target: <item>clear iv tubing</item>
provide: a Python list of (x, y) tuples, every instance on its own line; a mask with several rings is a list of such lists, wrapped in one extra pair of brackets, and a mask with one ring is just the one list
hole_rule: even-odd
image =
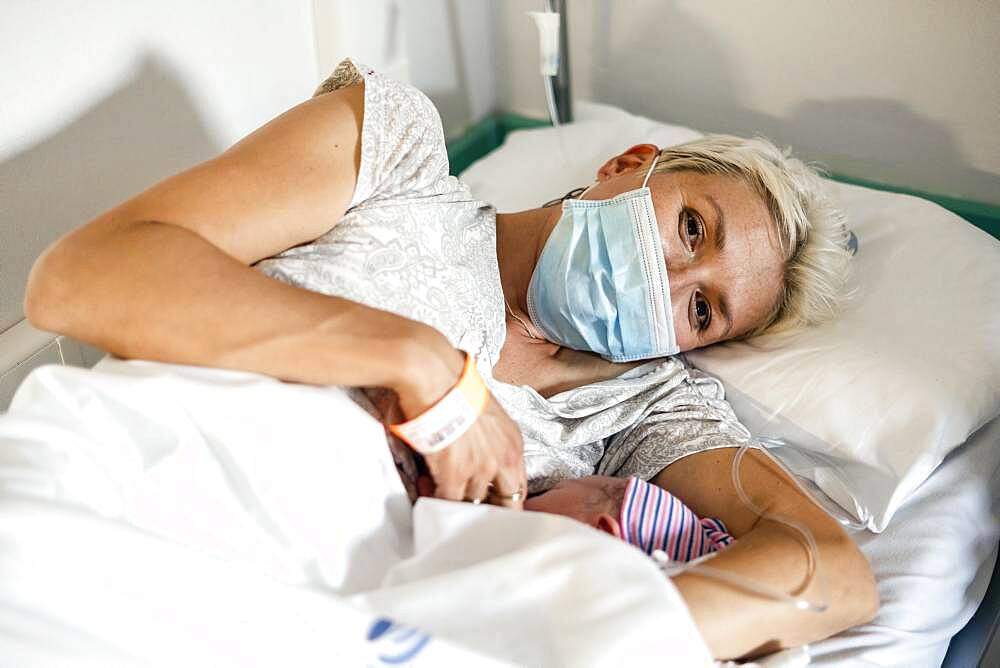
[[(747, 451), (751, 448), (751, 444), (743, 444), (734, 458), (731, 472), (732, 480), (738, 496), (745, 505), (760, 517), (776, 521), (793, 529), (802, 536), (808, 549), (808, 572), (806, 582), (790, 594), (768, 585), (723, 569), (702, 565), (722, 553), (717, 551), (687, 563), (671, 562), (664, 551), (654, 550), (653, 557), (666, 575), (670, 577), (685, 572), (697, 573), (735, 586), (758, 595), (792, 605), (798, 609), (819, 613), (827, 611), (828, 603), (815, 603), (799, 596), (812, 582), (815, 576), (818, 562), (818, 547), (812, 534), (805, 526), (793, 520), (769, 513), (755, 504), (743, 488), (739, 475), (740, 465)], [(778, 459), (769, 453), (761, 443), (760, 450), (790, 478), (807, 498), (812, 497)]]
[(558, 113), (555, 102), (554, 89), (554, 77), (550, 76), (543, 76), (548, 110), (551, 122), (554, 127), (560, 126), (560, 123)]
[(787, 447), (788, 443), (780, 439), (765, 437), (756, 437), (756, 441), (761, 446), (761, 450), (777, 465), (782, 469), (795, 484), (799, 491), (812, 500), (842, 525), (846, 529), (853, 531), (862, 531), (866, 529), (869, 516), (868, 512), (864, 510), (864, 519), (860, 521), (855, 520), (847, 516), (842, 512), (836, 512), (819, 501), (810, 490), (803, 486), (799, 478), (788, 470), (780, 460), (776, 458), (767, 451), (766, 446), (771, 445), (778, 447)]

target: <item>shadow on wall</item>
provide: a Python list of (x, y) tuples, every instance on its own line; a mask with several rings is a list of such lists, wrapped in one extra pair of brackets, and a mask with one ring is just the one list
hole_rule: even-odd
[[(793, 146), (798, 157), (820, 163), (834, 173), (966, 199), (986, 200), (990, 193), (1000, 193), (1000, 175), (978, 169), (965, 157), (948, 127), (917, 113), (899, 101), (869, 97), (828, 100), (804, 100), (787, 117), (778, 117), (745, 108), (737, 68), (710, 30), (672, 3), (663, 3), (658, 21), (652, 22), (628, 12), (615, 11), (610, 2), (595, 1), (591, 36), (594, 100), (624, 106), (634, 113), (711, 132), (765, 136), (782, 146)], [(608, 35), (618, 35), (618, 42), (612, 46)], [(621, 35), (629, 36), (623, 47)]]
[(399, 19), (404, 22), (410, 81), (430, 98), (440, 115), (444, 133), (447, 138), (458, 136), (472, 123), (495, 110), (495, 97), (493, 70), (497, 67), (492, 34), (496, 4), (472, 3), (456, 0), (424, 0), (418, 3), (405, 3)]
[(54, 135), (0, 164), (0, 301), (0, 332), (22, 319), (22, 301), (27, 275), (34, 260), (51, 242), (163, 178), (221, 152), (209, 134), (182, 82), (165, 63), (150, 55), (143, 60), (134, 78)]
[(472, 111), (469, 96), (470, 95), (465, 62), (461, 56), (462, 52), (462, 44), (461, 40), (462, 30), (459, 19), (459, 9), (456, 0), (449, 0), (446, 6), (448, 49), (452, 56), (455, 67), (457, 81), (455, 87), (448, 90), (438, 90), (434, 92), (433, 101), (441, 116), (443, 128), (453, 128), (466, 126), (472, 118)]
[[(985, 200), (983, 193), (1000, 193), (1000, 175), (975, 168), (964, 155), (951, 131), (944, 125), (917, 113), (897, 101), (873, 98), (850, 98), (830, 101), (807, 100), (798, 105), (788, 119), (766, 118), (772, 123), (787, 127), (787, 134), (798, 138), (798, 144), (804, 153), (820, 156), (832, 171), (884, 183), (906, 186), (934, 193), (941, 190), (941, 177), (946, 176), (949, 187), (945, 195), (974, 200)], [(804, 140), (805, 137), (816, 137), (814, 141)]]

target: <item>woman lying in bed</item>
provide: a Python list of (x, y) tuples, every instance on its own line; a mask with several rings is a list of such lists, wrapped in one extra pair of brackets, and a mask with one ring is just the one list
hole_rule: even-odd
[[(500, 215), (449, 174), (439, 115), (422, 93), (345, 61), (312, 98), (275, 119), (216, 158), (163, 181), (59, 241), (35, 264), (26, 296), (26, 314), (35, 325), (92, 343), (119, 356), (250, 370), (292, 381), (368, 387), (395, 434), (421, 454), (439, 497), (521, 507), (525, 494), (594, 473), (651, 480), (684, 500), (699, 516), (720, 518), (738, 540), (713, 563), (790, 593), (807, 578), (807, 558), (798, 535), (745, 509), (728, 480), (734, 451), (751, 437), (724, 400), (720, 383), (686, 366), (679, 352), (766, 330), (817, 322), (833, 314), (847, 268), (843, 226), (825, 202), (817, 176), (764, 141), (714, 136), (675, 148), (636, 145), (599, 167), (595, 185), (564, 197), (563, 205)], [(785, 475), (752, 452), (740, 476), (755, 502), (808, 526), (819, 544), (818, 576), (801, 595), (815, 593), (831, 605), (825, 613), (804, 612), (689, 573), (674, 580), (716, 657), (732, 657), (816, 640), (872, 618), (878, 603), (868, 563), (835, 521), (799, 494)]]

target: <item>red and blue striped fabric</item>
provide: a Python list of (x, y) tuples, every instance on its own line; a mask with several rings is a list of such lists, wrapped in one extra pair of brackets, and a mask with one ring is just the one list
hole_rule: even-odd
[(620, 513), (620, 531), (624, 540), (649, 554), (656, 550), (664, 551), (671, 561), (686, 562), (727, 546), (734, 541), (721, 520), (710, 518), (700, 519), (678, 499), (663, 489), (633, 476), (628, 481)]

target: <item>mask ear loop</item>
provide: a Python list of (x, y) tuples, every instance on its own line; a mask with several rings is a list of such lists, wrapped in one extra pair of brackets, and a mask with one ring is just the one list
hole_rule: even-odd
[[(578, 188), (568, 193), (561, 198), (547, 202), (541, 207), (543, 208), (557, 204), (569, 199), (582, 199), (585, 194), (592, 188), (600, 182), (596, 181), (585, 188)], [(660, 156), (658, 152), (645, 176), (641, 188), (646, 188), (646, 187)]]
[(649, 180), (657, 163), (660, 156), (658, 151), (653, 160), (652, 164), (646, 174), (644, 180), (642, 184), (642, 188), (646, 188)]

